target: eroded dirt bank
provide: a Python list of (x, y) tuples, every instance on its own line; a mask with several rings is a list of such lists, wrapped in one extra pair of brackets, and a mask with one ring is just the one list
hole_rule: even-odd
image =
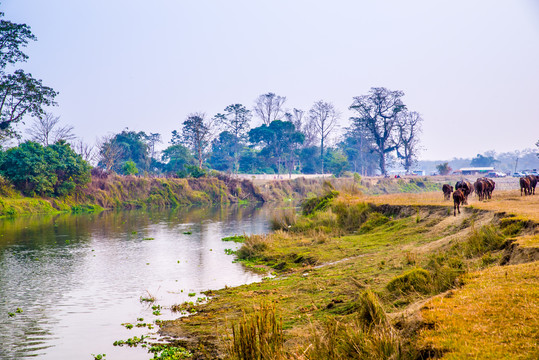
[[(529, 264), (536, 264), (539, 245), (537, 221), (519, 215), (518, 209), (527, 214), (537, 200), (520, 199), (514, 194), (500, 195), (499, 204), (518, 203), (514, 208), (487, 209), (495, 206), (493, 200), (482, 205), (474, 201), (456, 218), (449, 210), (449, 204), (437, 199), (438, 194), (400, 195), (374, 198), (342, 194), (324, 209), (305, 216), (288, 215), (279, 218), (275, 225), (281, 228), (273, 234), (248, 237), (236, 256), (248, 266), (273, 272), (276, 276), (260, 283), (208, 292), (211, 302), (196, 307), (197, 314), (163, 324), (161, 332), (173, 341), (188, 347), (195, 353), (195, 358), (238, 358), (230, 346), (233, 327), (254, 316), (263, 316), (269, 303), (283, 320), (280, 332), (283, 341), (275, 346), (275, 358), (321, 359), (326, 358), (377, 358), (383, 342), (387, 345), (387, 358), (420, 359), (444, 357), (453, 358), (468, 358), (459, 351), (459, 341), (446, 342), (437, 329), (462, 329), (478, 343), (488, 342), (488, 333), (466, 322), (466, 316), (459, 317), (460, 323), (449, 326), (451, 318), (445, 314), (474, 311), (481, 314), (476, 320), (491, 327), (490, 331), (509, 333), (508, 322), (493, 315), (503, 304), (503, 296), (509, 296), (513, 285), (507, 280), (491, 290), (501, 299), (475, 297), (472, 303), (462, 303), (465, 294), (473, 294), (477, 285), (487, 292), (482, 284), (500, 280), (497, 275), (505, 270), (517, 279), (519, 274), (533, 274)], [(503, 338), (509, 345), (503, 351), (505, 357), (530, 352), (532, 339), (516, 341), (509, 335)], [(539, 311), (536, 307), (527, 310), (526, 320), (519, 324), (521, 334), (530, 334), (538, 327)], [(528, 286), (522, 285), (523, 296), (533, 296), (539, 282), (537, 276), (527, 277)], [(451, 311), (439, 305), (441, 301), (459, 301)], [(486, 346), (483, 352), (486, 358), (500, 349)], [(507, 299), (518, 307), (520, 299)], [(478, 309), (490, 309), (482, 314)], [(499, 326), (492, 322), (497, 319)]]

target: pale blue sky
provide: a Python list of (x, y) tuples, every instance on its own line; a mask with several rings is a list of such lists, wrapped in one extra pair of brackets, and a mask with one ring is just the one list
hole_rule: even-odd
[(352, 96), (366, 94), (373, 86), (405, 91), (404, 101), (410, 109), (421, 113), (424, 119), (422, 158), (431, 160), (474, 156), (489, 150), (501, 152), (534, 147), (539, 135), (539, 0), (365, 1), (274, 0), (270, 1), (91, 0), (3, 0), (0, 7), (8, 20), (28, 24), (39, 39), (26, 49), (30, 59), (23, 67), (59, 92), (58, 106), (52, 110), (65, 122), (74, 125), (76, 134), (93, 143), (98, 136), (120, 131), (124, 128), (161, 133), (167, 142), (173, 129), (179, 129), (187, 114), (201, 110), (211, 116), (233, 103), (242, 103), (251, 108), (257, 95), (271, 91), (287, 97), (286, 107), (308, 109), (315, 100), (332, 101), (342, 113), (342, 126), (348, 126)]

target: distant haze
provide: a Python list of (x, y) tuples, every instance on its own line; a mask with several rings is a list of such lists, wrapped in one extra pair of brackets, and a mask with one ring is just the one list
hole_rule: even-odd
[(7, 20), (28, 24), (38, 39), (26, 49), (30, 59), (23, 67), (59, 92), (57, 108), (52, 109), (64, 122), (74, 125), (76, 134), (92, 144), (98, 136), (119, 132), (127, 127), (131, 130), (161, 133), (167, 142), (172, 130), (179, 129), (187, 114), (198, 111), (213, 116), (231, 103), (241, 103), (250, 108), (259, 94), (271, 92), (287, 97), (286, 107), (308, 110), (319, 99), (333, 102), (342, 113), (341, 126), (348, 126), (352, 97), (367, 93), (372, 86), (405, 91), (404, 100), (409, 109), (421, 113), (424, 119), (421, 158), (433, 160), (475, 156), (488, 150), (503, 152), (535, 147), (539, 131), (539, 2), (533, 0), (423, 1), (341, 1), (295, 0), (251, 1), (95, 0), (91, 1), (41, 0), (4, 0), (0, 6)]

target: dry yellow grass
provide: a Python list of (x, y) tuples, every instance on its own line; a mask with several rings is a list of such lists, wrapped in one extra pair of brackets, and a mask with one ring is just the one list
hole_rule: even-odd
[(421, 313), (427, 322), (436, 324), (434, 329), (422, 330), (419, 339), (419, 347), (432, 347), (445, 350), (444, 359), (539, 359), (539, 261), (512, 266), (496, 267), (468, 275), (466, 279), (468, 283), (461, 290), (455, 291), (451, 297), (438, 297), (426, 305)]
[[(531, 220), (539, 222), (539, 194), (531, 196), (520, 196), (520, 190), (505, 190), (499, 191), (495, 190), (491, 200), (483, 201), (479, 201), (475, 195), (469, 196), (468, 205), (464, 206), (466, 209), (470, 207), (502, 213), (520, 215)], [(377, 204), (412, 205), (433, 205), (453, 207), (453, 200), (444, 200), (442, 192), (432, 192), (416, 194), (402, 193), (404, 194), (393, 194), (374, 196), (366, 196), (361, 199)]]

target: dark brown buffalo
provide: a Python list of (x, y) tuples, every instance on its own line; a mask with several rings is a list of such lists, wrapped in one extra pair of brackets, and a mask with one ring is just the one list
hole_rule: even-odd
[(495, 183), (492, 179), (483, 177), (484, 178), (479, 178), (482, 180), (486, 183), (485, 186), (486, 187), (482, 190), (484, 191), (483, 198), (487, 198), (490, 199), (492, 198), (492, 194), (495, 188)]
[(448, 184), (444, 184), (442, 187), (442, 190), (444, 194), (444, 200), (449, 200), (453, 191), (453, 187), (452, 186)]
[(487, 184), (482, 178), (478, 178), (474, 184), (475, 193), (480, 201), (484, 200), (485, 194), (485, 189), (488, 185)]
[(460, 205), (463, 204), (464, 204), (465, 198), (465, 196), (462, 190), (460, 189), (458, 189), (453, 192), (454, 208), (454, 215), (455, 217), (458, 209), (458, 213), (460, 214)]
[(522, 196), (524, 191), (524, 195), (529, 195), (532, 193), (530, 180), (526, 177), (522, 177), (520, 178), (520, 182), (521, 196)]
[(455, 190), (456, 190), (460, 189), (462, 192), (464, 196), (464, 203), (462, 204), (467, 204), (467, 200), (469, 195), (471, 194), (473, 190), (473, 186), (472, 185), (469, 181), (465, 180), (460, 180), (462, 181), (458, 181), (455, 186)]
[(535, 175), (527, 175), (526, 178), (528, 178), (530, 182), (531, 193), (535, 194), (535, 188), (539, 179), (539, 177)]

